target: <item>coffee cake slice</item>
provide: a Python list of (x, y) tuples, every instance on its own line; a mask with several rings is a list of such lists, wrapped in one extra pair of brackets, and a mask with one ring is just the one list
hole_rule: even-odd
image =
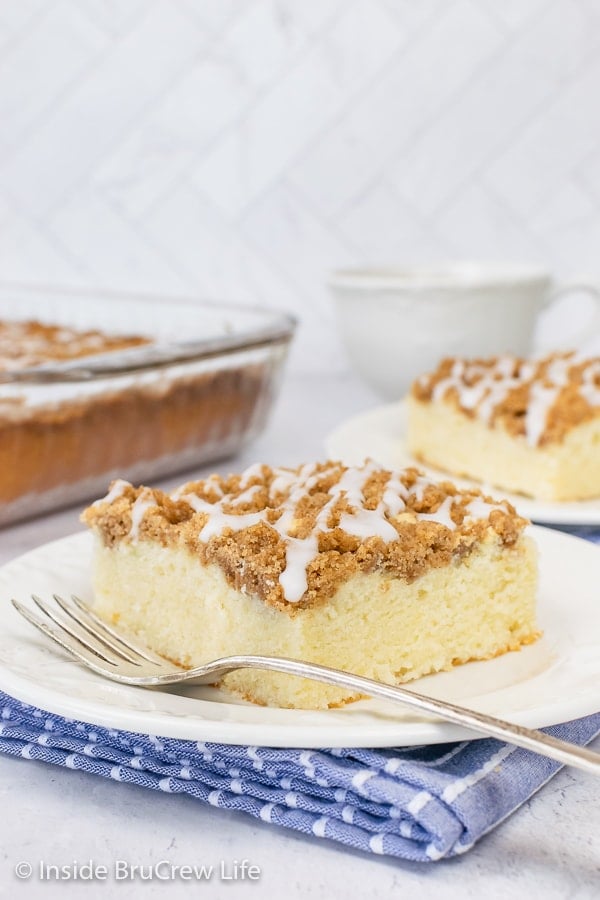
[(547, 501), (582, 500), (600, 496), (600, 358), (584, 358), (573, 352), (552, 355), (535, 360), (526, 360), (509, 356), (480, 360), (444, 359), (436, 370), (417, 379), (408, 398), (408, 446), (414, 458), (457, 476), (466, 476), (497, 487)]
[[(352, 469), (336, 462), (309, 464), (293, 469), (255, 465), (239, 475), (188, 483), (170, 495), (158, 490), (116, 481), (107, 496), (87, 509), (82, 517), (95, 533), (94, 585), (97, 610), (104, 619), (138, 635), (153, 650), (186, 667), (229, 654), (270, 654), (317, 662), (394, 684), (474, 660), (488, 659), (535, 640), (536, 550), (533, 540), (522, 533), (527, 524), (506, 501), (495, 502), (476, 491), (460, 491), (450, 483), (434, 483), (412, 468), (393, 473), (369, 461)], [(242, 670), (224, 677), (223, 686), (256, 703), (283, 707), (326, 708), (357, 699), (350, 691), (276, 673)]]

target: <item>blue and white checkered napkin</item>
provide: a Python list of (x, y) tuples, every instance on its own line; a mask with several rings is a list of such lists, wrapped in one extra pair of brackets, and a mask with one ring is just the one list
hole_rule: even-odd
[[(201, 743), (116, 731), (61, 718), (22, 703), (0, 692), (0, 752), (47, 762), (170, 793), (185, 793), (217, 807), (243, 811), (261, 820), (312, 835), (332, 839), (355, 849), (417, 861), (433, 861), (462, 853), (527, 800), (561, 767), (552, 761), (492, 739), (423, 747), (383, 749), (302, 750)], [(550, 733), (577, 744), (585, 744), (600, 732), (600, 713), (546, 730)], [(600, 532), (572, 529), (581, 536), (600, 543)]]
[[(215, 744), (162, 738), (106, 729), (51, 715), (0, 693), (0, 752), (43, 761), (170, 793), (184, 793), (218, 807), (243, 811), (266, 822), (337, 841), (352, 848), (417, 861), (431, 861), (465, 852), (482, 836), (523, 803), (560, 768), (551, 761), (492, 739), (416, 748), (320, 750), (279, 749)], [(600, 732), (600, 714), (549, 729), (550, 733), (582, 745)]]

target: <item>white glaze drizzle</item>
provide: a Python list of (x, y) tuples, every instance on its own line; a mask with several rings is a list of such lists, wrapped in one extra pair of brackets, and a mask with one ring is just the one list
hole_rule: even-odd
[[(569, 382), (569, 370), (585, 360), (580, 353), (572, 353), (567, 356), (554, 359), (540, 376), (536, 378), (536, 371), (540, 361), (522, 363), (518, 369), (518, 374), (514, 376), (517, 361), (509, 356), (500, 357), (492, 367), (458, 360), (454, 362), (450, 374), (435, 385), (432, 391), (432, 401), (442, 400), (449, 389), (454, 388), (457, 392), (460, 406), (467, 411), (472, 411), (482, 421), (489, 425), (495, 408), (504, 401), (511, 391), (525, 383), (530, 382), (528, 403), (524, 421), (526, 442), (531, 446), (538, 445), (546, 428), (548, 415), (563, 389)], [(600, 360), (589, 360), (582, 374), (582, 382), (578, 391), (592, 407), (600, 406), (600, 388), (595, 382), (595, 378), (600, 376)], [(465, 384), (466, 377), (479, 379), (472, 385)]]
[(209, 484), (211, 489), (221, 497), (223, 498), (224, 494), (221, 484), (217, 475), (213, 474), (207, 479), (208, 484)]
[(456, 526), (450, 515), (454, 499), (451, 495), (448, 495), (435, 512), (429, 513), (418, 513), (419, 519), (427, 521), (433, 521), (443, 525), (450, 529), (456, 528)]
[[(391, 473), (385, 486), (381, 500), (375, 510), (365, 509), (364, 489), (371, 476), (384, 469), (372, 461), (368, 461), (361, 466), (346, 468), (336, 483), (329, 488), (328, 499), (318, 512), (311, 532), (302, 538), (297, 535), (298, 505), (317, 484), (338, 468), (334, 463), (319, 472), (316, 464), (306, 464), (297, 472), (284, 469), (274, 469), (275, 476), (270, 485), (270, 501), (282, 494), (287, 495), (280, 505), (280, 516), (275, 522), (269, 522), (265, 510), (240, 515), (224, 511), (224, 505), (235, 506), (242, 497), (248, 498), (264, 484), (251, 485), (236, 498), (223, 497), (213, 504), (192, 493), (178, 493), (178, 499), (183, 499), (196, 511), (206, 514), (207, 518), (198, 536), (204, 543), (228, 529), (239, 531), (262, 522), (277, 532), (285, 544), (286, 565), (278, 578), (286, 601), (293, 603), (300, 601), (308, 587), (308, 567), (318, 554), (319, 546), (318, 534), (331, 530), (330, 515), (340, 499), (345, 498), (351, 508), (339, 517), (339, 527), (347, 533), (360, 538), (379, 537), (387, 543), (398, 539), (398, 532), (389, 519), (394, 517), (406, 509), (406, 500), (411, 494), (421, 501), (427, 488), (436, 483), (420, 474), (411, 489), (406, 488), (398, 474)], [(455, 497), (448, 496), (435, 513), (413, 513), (417, 520), (435, 521), (453, 530), (457, 527), (450, 516)], [(492, 509), (504, 508), (475, 497), (466, 508), (466, 514), (474, 518), (487, 518)], [(239, 485), (244, 486), (255, 476), (262, 476), (262, 471), (253, 467), (242, 474)]]
[(410, 493), (397, 474), (392, 473), (386, 485), (383, 493), (382, 502), (390, 516), (394, 517), (407, 507), (405, 501)]
[(235, 497), (229, 500), (230, 505), (236, 506), (240, 506), (251, 501), (254, 498), (255, 494), (261, 490), (263, 486), (260, 484), (254, 484)]
[(183, 499), (197, 512), (201, 512), (207, 514), (207, 520), (199, 535), (201, 541), (208, 542), (211, 538), (220, 534), (226, 529), (237, 531), (250, 527), (264, 520), (264, 514), (260, 512), (239, 515), (225, 513), (222, 508), (223, 500), (211, 503), (196, 495), (196, 494), (181, 494), (179, 499)]
[(140, 525), (145, 514), (148, 509), (156, 505), (154, 496), (150, 490), (144, 490), (139, 494), (134, 503), (131, 510), (131, 518), (132, 522), (129, 534), (130, 540), (137, 541), (139, 534)]
[(549, 387), (537, 382), (533, 382), (530, 387), (529, 401), (525, 419), (525, 438), (528, 444), (533, 447), (537, 446), (546, 428), (548, 414), (557, 399), (559, 389), (555, 386)]
[(499, 503), (492, 503), (484, 500), (478, 497), (474, 497), (466, 506), (464, 512), (465, 518), (478, 519), (487, 519), (492, 511), (497, 510), (506, 512), (506, 507)]
[(376, 536), (387, 542), (398, 539), (398, 534), (396, 530), (386, 517), (386, 512), (390, 513), (384, 496), (375, 510), (369, 510), (364, 507), (364, 498), (363, 493), (366, 481), (380, 468), (369, 460), (361, 469), (355, 468), (348, 468), (343, 474), (339, 481), (331, 490), (331, 499), (321, 512), (317, 520), (319, 525), (326, 526), (326, 520), (323, 516), (324, 511), (333, 506), (340, 497), (345, 496), (349, 504), (353, 507), (353, 511), (343, 513), (338, 526), (349, 534), (361, 538)]
[(549, 411), (557, 400), (559, 394), (568, 381), (569, 368), (573, 365), (573, 357), (566, 359), (556, 359), (547, 368), (543, 381), (533, 380), (530, 386), (529, 400), (525, 420), (525, 435), (527, 443), (531, 446), (537, 446), (545, 430)]
[(301, 599), (308, 587), (308, 567), (318, 553), (318, 537), (314, 533), (303, 539), (285, 536), (286, 554), (286, 565), (279, 577), (279, 583), (282, 589), (284, 597), (288, 602), (295, 603)]
[(132, 486), (128, 481), (121, 479), (116, 479), (112, 485), (106, 496), (95, 501), (92, 505), (93, 507), (106, 503), (111, 503), (123, 494), (127, 488)]
[(410, 492), (405, 488), (406, 496), (410, 493), (414, 496), (418, 503), (422, 503), (426, 490), (432, 485), (436, 483), (429, 478), (419, 473), (411, 487)]
[[(455, 362), (449, 376), (438, 383), (432, 393), (432, 399), (436, 401), (442, 399), (450, 388), (456, 388), (460, 404), (464, 409), (475, 412), (478, 418), (489, 424), (495, 407), (504, 400), (510, 391), (521, 383), (520, 378), (513, 377), (514, 359), (505, 356), (498, 359), (495, 366), (491, 368), (474, 363), (468, 364), (461, 360)], [(473, 385), (467, 385), (464, 381), (465, 376), (479, 378)]]
[(251, 479), (257, 477), (262, 479), (262, 464), (258, 463), (255, 463), (246, 468), (246, 469), (242, 474), (240, 482), (240, 487), (244, 488), (248, 485)]

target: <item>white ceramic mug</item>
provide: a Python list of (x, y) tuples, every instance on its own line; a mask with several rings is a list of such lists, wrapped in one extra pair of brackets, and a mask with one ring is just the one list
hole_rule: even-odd
[(525, 356), (531, 352), (533, 335), (538, 314), (560, 295), (573, 290), (589, 292), (596, 300), (594, 318), (582, 334), (569, 334), (569, 349), (577, 346), (591, 335), (600, 333), (600, 291), (595, 285), (575, 283), (554, 287), (548, 272), (522, 265), (468, 263), (393, 269), (358, 269), (337, 271), (329, 280), (342, 338), (351, 361), (364, 380), (387, 399), (399, 399), (418, 375), (430, 370), (445, 356), (483, 357), (507, 353)]

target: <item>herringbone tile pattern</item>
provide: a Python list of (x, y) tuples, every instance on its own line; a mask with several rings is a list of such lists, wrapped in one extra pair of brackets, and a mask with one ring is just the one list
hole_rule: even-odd
[(341, 363), (323, 279), (330, 268), (369, 261), (411, 262), (458, 256), (534, 260), (563, 276), (583, 271), (600, 276), (600, 4), (586, 0), (285, 0), (0, 0), (0, 275), (1, 279), (177, 293), (287, 307), (300, 315), (304, 323), (296, 351), (296, 365), (336, 367)]

